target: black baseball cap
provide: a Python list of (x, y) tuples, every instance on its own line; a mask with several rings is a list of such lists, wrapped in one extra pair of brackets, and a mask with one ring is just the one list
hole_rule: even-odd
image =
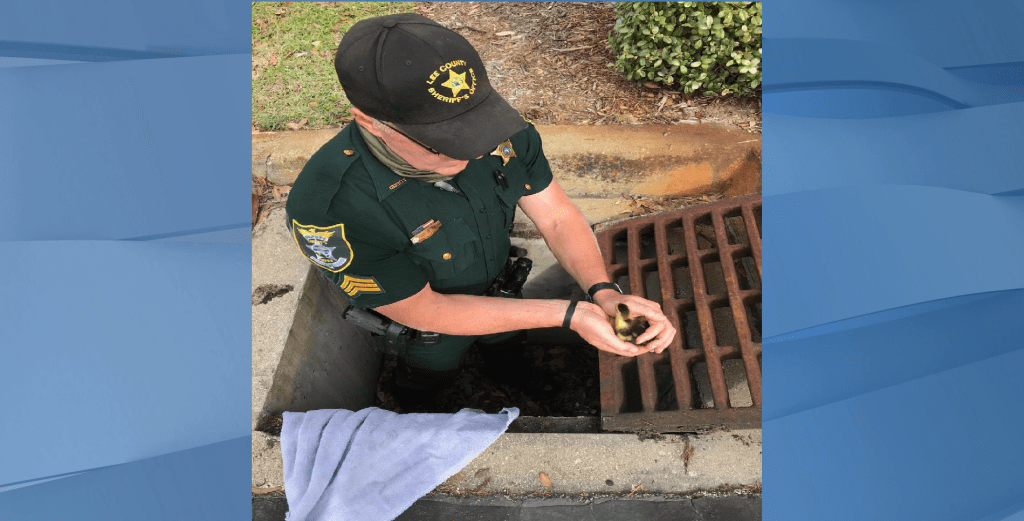
[(476, 50), (460, 35), (421, 15), (406, 13), (365, 19), (355, 24), (342, 38), (335, 57), (335, 68), (340, 82), (350, 102), (369, 116), (393, 125), (414, 139), (454, 159), (469, 160), (487, 154), (513, 135), (527, 127), (526, 121), (490, 86), (485, 68)]

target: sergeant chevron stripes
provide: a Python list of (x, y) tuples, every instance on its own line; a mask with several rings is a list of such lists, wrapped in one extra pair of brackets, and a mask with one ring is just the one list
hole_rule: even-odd
[(350, 297), (355, 297), (362, 293), (384, 293), (384, 291), (373, 277), (365, 278), (361, 278), (345, 275), (339, 287)]

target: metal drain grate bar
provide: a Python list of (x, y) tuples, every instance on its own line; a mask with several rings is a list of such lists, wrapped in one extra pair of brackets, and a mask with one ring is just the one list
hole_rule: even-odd
[(671, 346), (660, 355), (651, 353), (632, 358), (600, 352), (602, 423), (604, 430), (654, 430), (664, 432), (703, 429), (714, 426), (759, 427), (761, 416), (761, 269), (760, 195), (752, 195), (620, 223), (597, 234), (608, 274), (627, 292), (660, 302), (678, 332)]

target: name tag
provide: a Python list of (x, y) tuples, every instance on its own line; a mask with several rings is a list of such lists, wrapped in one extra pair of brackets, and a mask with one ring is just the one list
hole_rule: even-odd
[(442, 222), (432, 219), (416, 228), (412, 233), (411, 244), (417, 244), (431, 237), (441, 226)]

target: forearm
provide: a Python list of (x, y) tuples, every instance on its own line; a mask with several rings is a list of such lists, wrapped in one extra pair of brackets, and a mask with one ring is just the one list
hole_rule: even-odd
[(381, 313), (411, 328), (451, 335), (474, 336), (526, 329), (561, 326), (569, 303), (563, 300), (518, 299), (465, 295), (446, 295), (433, 292), (428, 287), (415, 296), (410, 298), (411, 302), (402, 302), (377, 308)]
[(600, 282), (610, 282), (595, 235), (582, 213), (574, 206), (565, 211), (563, 216), (552, 224), (542, 234), (549, 248), (562, 266), (584, 290)]

